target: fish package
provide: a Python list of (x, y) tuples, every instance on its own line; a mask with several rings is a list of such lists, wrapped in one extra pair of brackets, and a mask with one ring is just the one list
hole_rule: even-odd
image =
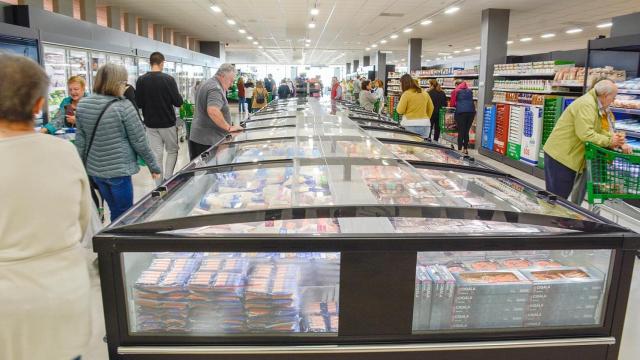
[(413, 328), (417, 330), (425, 330), (429, 329), (431, 314), (432, 293), (433, 281), (428, 272), (427, 268), (424, 266), (417, 266), (416, 271), (416, 276), (414, 298)]
[(155, 258), (157, 259), (153, 259), (146, 271), (166, 272), (170, 270), (173, 264), (173, 259), (169, 258)]
[(193, 272), (199, 268), (201, 262), (201, 258), (190, 258), (186, 259), (174, 259), (170, 272), (189, 273)]
[(468, 316), (471, 318), (485, 317), (487, 318), (507, 316), (512, 317), (523, 317), (526, 311), (526, 304), (516, 304), (504, 305), (499, 303), (495, 304), (491, 303), (484, 303), (480, 304), (454, 305), (452, 312), (452, 316)]
[(304, 318), (304, 321), (306, 332), (315, 333), (323, 333), (330, 332), (330, 328), (328, 322), (328, 318), (322, 315), (315, 314), (309, 315)]
[(465, 267), (473, 271), (493, 271), (501, 269), (501, 264), (496, 261), (492, 260), (482, 259), (483, 260), (470, 261), (464, 263)]
[(545, 321), (543, 322), (551, 321), (557, 319), (570, 319), (578, 317), (586, 318), (595, 319), (596, 315), (596, 309), (594, 308), (592, 309), (583, 309), (579, 310), (575, 309), (545, 309), (541, 311), (528, 311), (525, 315), (526, 321)]
[(519, 306), (526, 305), (530, 300), (530, 293), (525, 293), (523, 294), (500, 294), (496, 295), (478, 294), (469, 294), (465, 295), (457, 294), (454, 299), (454, 306), (460, 306), (479, 305), (489, 303), (497, 303), (501, 306)]
[(249, 267), (249, 262), (245, 259), (226, 259), (223, 265), (220, 269), (220, 272), (225, 273), (231, 273), (240, 275), (242, 277), (246, 277)]
[(166, 273), (161, 271), (143, 271), (140, 275), (136, 281), (134, 285), (134, 290), (138, 290), (146, 292), (155, 292), (160, 290), (160, 284), (164, 278)]
[(562, 267), (560, 268), (538, 270), (522, 270), (522, 272), (533, 284), (533, 289), (532, 294), (540, 294), (565, 292), (580, 293), (600, 293), (604, 288), (604, 277), (599, 271), (591, 268), (581, 267)]
[(226, 259), (220, 258), (208, 258), (208, 257), (203, 259), (198, 270), (198, 272), (216, 272), (220, 270), (225, 260)]
[(431, 265), (426, 266), (427, 272), (432, 281), (432, 299), (430, 319), (429, 324), (429, 328), (434, 330), (448, 328), (450, 327), (452, 308), (454, 298), (456, 283), (455, 279), (445, 266), (439, 265)]
[(213, 293), (220, 298), (223, 297), (229, 300), (236, 298), (242, 298), (244, 293), (245, 285), (245, 279), (243, 275), (239, 273), (219, 272), (211, 284)]
[(531, 293), (531, 282), (517, 270), (494, 270), (492, 271), (479, 271), (452, 273), (456, 280), (456, 296), (475, 295), (520, 294), (527, 294)]

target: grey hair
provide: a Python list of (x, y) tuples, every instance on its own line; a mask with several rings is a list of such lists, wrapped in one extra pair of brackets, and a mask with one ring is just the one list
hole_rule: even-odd
[(96, 74), (93, 88), (93, 92), (98, 94), (116, 96), (122, 96), (124, 92), (126, 83), (128, 76), (127, 70), (124, 66), (111, 63), (107, 63), (99, 68)]
[(2, 100), (0, 100), (0, 119), (12, 122), (28, 122), (33, 121), (34, 117), (33, 110), (36, 103), (39, 99), (47, 96), (49, 84), (49, 79), (45, 71), (34, 61), (26, 57), (3, 53), (0, 53), (0, 94), (2, 94)]
[(613, 94), (616, 91), (617, 87), (613, 81), (609, 79), (606, 78), (598, 80), (593, 87), (595, 90), (597, 95), (600, 96), (605, 96)]
[(234, 65), (229, 63), (224, 63), (222, 64), (221, 64), (217, 71), (215, 75), (218, 76), (223, 76), (229, 74), (235, 74), (236, 70)]

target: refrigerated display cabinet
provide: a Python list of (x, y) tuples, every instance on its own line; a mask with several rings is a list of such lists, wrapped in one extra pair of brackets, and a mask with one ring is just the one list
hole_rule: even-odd
[(48, 97), (48, 113), (52, 116), (57, 112), (61, 103), (66, 96), (67, 90), (67, 83), (68, 75), (67, 70), (69, 65), (66, 51), (64, 48), (45, 45), (43, 46), (45, 71), (49, 77), (50, 81)]
[(298, 112), (293, 125), (248, 131), (220, 142), (140, 201), (93, 240), (94, 249), (98, 254), (110, 359), (476, 359), (485, 358), (550, 359), (615, 359), (618, 352), (635, 253), (640, 246), (638, 235), (489, 166), (454, 161), (438, 147), (422, 146), (431, 157), (405, 160), (406, 153), (422, 155), (418, 150), (399, 150), (397, 145), (417, 146), (416, 142), (380, 141), (350, 120), (343, 109), (331, 116), (316, 100), (310, 100), (310, 113)]

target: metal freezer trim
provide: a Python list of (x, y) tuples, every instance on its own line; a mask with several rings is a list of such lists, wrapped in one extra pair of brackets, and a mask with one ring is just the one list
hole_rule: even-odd
[(357, 353), (386, 353), (409, 352), (452, 351), (486, 350), (491, 349), (514, 349), (548, 347), (588, 346), (615, 345), (616, 341), (614, 337), (589, 337), (585, 338), (530, 340), (499, 341), (481, 342), (466, 342), (423, 344), (371, 345), (321, 345), (299, 346), (161, 346), (124, 346), (118, 347), (118, 355), (138, 355), (142, 354), (173, 355), (201, 354), (214, 355), (261, 355), (284, 354), (334, 354)]

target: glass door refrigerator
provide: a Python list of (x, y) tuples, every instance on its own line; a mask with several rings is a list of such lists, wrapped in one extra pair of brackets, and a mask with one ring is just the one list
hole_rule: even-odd
[(107, 57), (106, 53), (94, 51), (92, 51), (91, 54), (91, 65), (92, 79), (96, 76), (97, 70), (98, 70), (100, 66), (105, 65), (107, 62)]
[(61, 103), (67, 95), (67, 82), (69, 75), (69, 61), (66, 48), (47, 45), (43, 45), (44, 57), (44, 62), (45, 70), (50, 79), (50, 82), (48, 98), (48, 113), (50, 119), (57, 112)]
[(488, 358), (605, 360), (617, 358), (635, 253), (640, 247), (639, 236), (514, 177), (440, 147), (380, 134), (381, 141), (348, 117), (348, 111), (313, 99), (307, 103), (277, 101), (245, 122), (246, 130), (222, 140), (148, 195), (94, 239), (94, 250), (98, 253), (110, 359), (401, 359), (445, 358), (454, 360)]
[(79, 76), (85, 79), (86, 87), (87, 91), (91, 90), (92, 80), (90, 75), (89, 62), (89, 56), (87, 50), (73, 49), (68, 49), (69, 69), (69, 76)]
[(139, 71), (138, 70), (138, 66), (136, 62), (137, 60), (136, 58), (129, 56), (124, 56), (123, 61), (124, 59), (124, 64), (123, 64), (127, 70), (128, 78), (127, 80), (128, 84), (135, 86)]

